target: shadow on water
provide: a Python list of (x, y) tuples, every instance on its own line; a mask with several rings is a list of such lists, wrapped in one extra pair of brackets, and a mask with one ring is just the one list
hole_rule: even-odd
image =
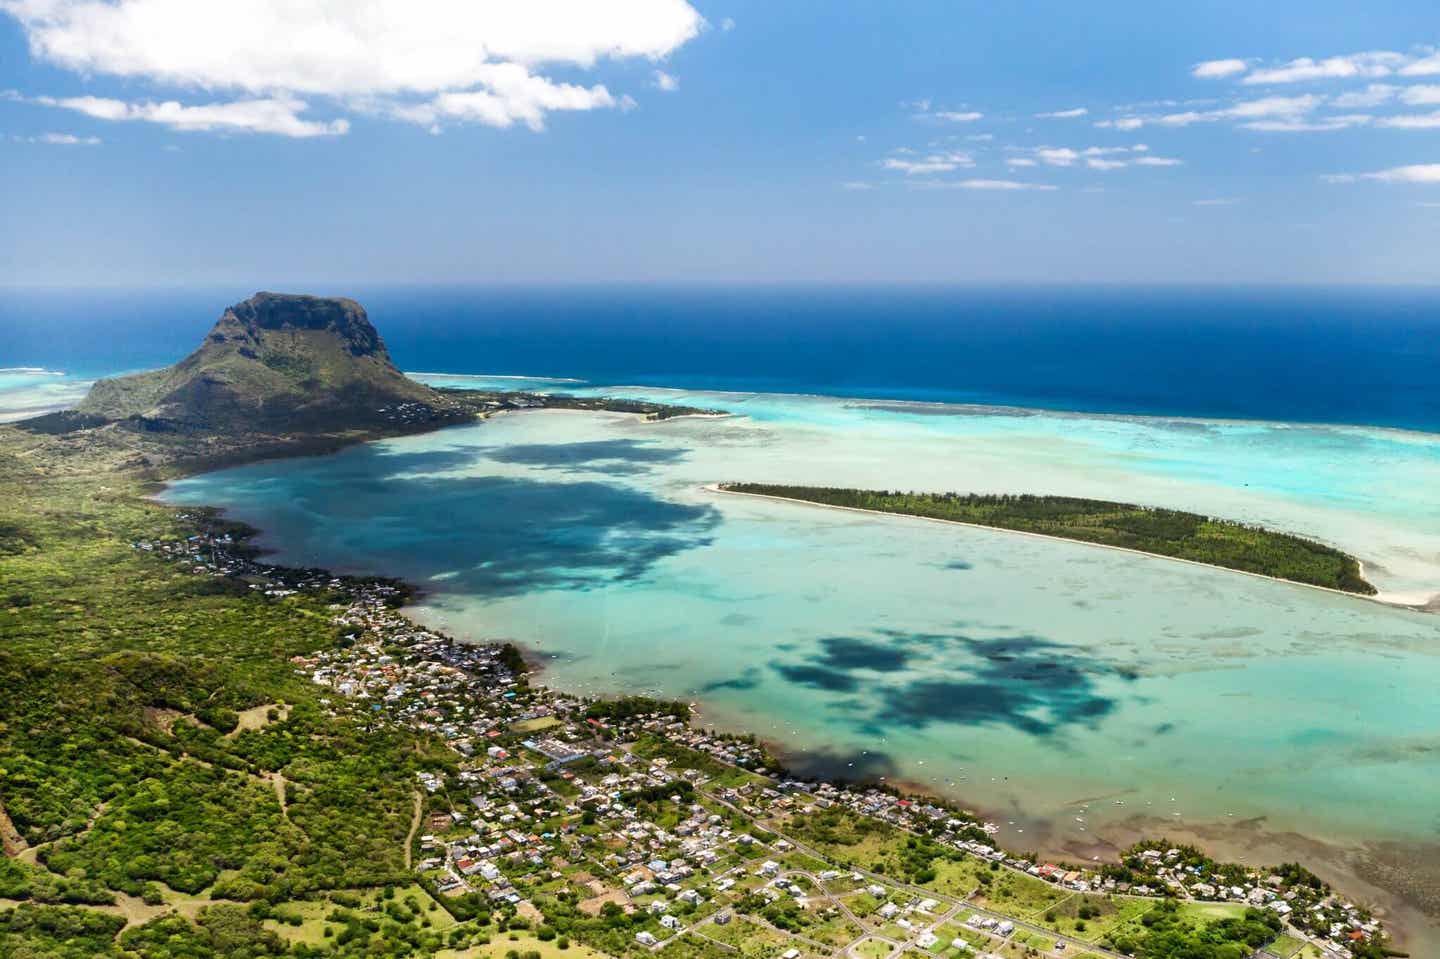
[[(788, 683), (832, 693), (863, 694), (852, 702), (852, 721), (870, 735), (898, 727), (920, 730), (936, 723), (1008, 726), (1031, 735), (1051, 737), (1076, 724), (1092, 727), (1117, 707), (1117, 700), (1098, 691), (1100, 676), (1132, 677), (1078, 650), (1029, 635), (992, 638), (926, 633), (911, 636), (894, 630), (877, 630), (873, 638), (831, 637), (820, 640), (818, 650), (799, 662), (773, 661), (769, 667)], [(896, 676), (920, 659), (943, 663), (947, 670), (944, 678), (929, 676), (899, 682)]]
[(266, 530), (286, 561), (298, 558), (336, 568), (396, 573), (422, 586), (490, 598), (546, 589), (584, 589), (642, 578), (659, 560), (709, 544), (722, 516), (713, 506), (673, 503), (633, 487), (599, 481), (545, 481), (454, 472), (487, 453), (460, 448), (396, 454), (365, 445), (333, 457), (231, 471), (222, 478), (179, 484), (172, 500), (230, 504), (237, 515)]
[(628, 439), (548, 444), (514, 444), (491, 451), (487, 456), (494, 461), (573, 473), (598, 471), (616, 475), (638, 475), (651, 472), (654, 466), (673, 463), (683, 459), (689, 451)]

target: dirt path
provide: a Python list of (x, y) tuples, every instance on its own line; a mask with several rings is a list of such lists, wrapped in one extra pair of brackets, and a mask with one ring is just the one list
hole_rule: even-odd
[(3, 847), (3, 855), (13, 858), (19, 856), (28, 849), (28, 842), (21, 836), (6, 812), (2, 804), (0, 804), (0, 847)]
[(277, 771), (272, 773), (267, 777), (272, 784), (284, 819), (289, 822), (286, 786), (286, 780), (281, 772)]
[(411, 869), (413, 864), (413, 842), (421, 823), (423, 804), (423, 796), (417, 789), (413, 794), (413, 810), (412, 821), (405, 841), (404, 852), (405, 867), (407, 871)]

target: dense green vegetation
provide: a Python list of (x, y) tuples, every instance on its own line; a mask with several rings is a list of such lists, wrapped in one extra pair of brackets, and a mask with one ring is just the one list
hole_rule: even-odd
[(1143, 915), (1138, 928), (1124, 927), (1112, 936), (1113, 946), (1123, 953), (1145, 959), (1241, 959), (1276, 939), (1283, 929), (1280, 917), (1271, 910), (1248, 909), (1243, 917), (1223, 919), (1206, 923), (1189, 922), (1177, 902), (1169, 899)]
[(745, 483), (723, 484), (726, 491), (787, 498), (826, 505), (908, 515), (1001, 528), (1119, 547), (1365, 595), (1375, 594), (1375, 588), (1364, 579), (1358, 560), (1332, 547), (1297, 536), (1192, 513), (1113, 502), (1056, 496), (923, 493)]
[[(335, 632), (327, 594), (269, 597), (236, 583), (196, 576), (151, 553), (131, 548), (135, 540), (182, 536), (205, 518), (180, 514), (140, 498), (143, 488), (124, 476), (39, 476), (0, 446), (0, 528), (23, 527), (26, 547), (0, 556), (0, 806), (36, 864), (0, 857), (0, 899), (30, 900), (0, 914), (0, 957), (85, 957), (130, 954), (158, 957), (267, 956), (280, 947), (244, 912), (247, 906), (411, 881), (403, 859), (417, 769), (452, 771), (457, 757), (439, 743), (402, 730), (370, 729), (359, 714), (320, 703), (322, 690), (294, 672), (288, 657), (334, 646)], [(235, 904), (133, 925), (117, 938), (125, 919), (111, 912), (71, 908), (83, 904), (113, 911), (118, 898), (160, 905), (187, 894)], [(277, 702), (289, 704), (284, 717), (232, 735), (238, 711)], [(362, 937), (371, 944), (397, 939), (380, 930)]]
[(680, 701), (658, 699), (642, 696), (628, 696), (610, 700), (600, 700), (590, 705), (586, 712), (587, 718), (618, 721), (644, 715), (669, 715), (679, 720), (688, 720), (690, 713), (689, 705)]

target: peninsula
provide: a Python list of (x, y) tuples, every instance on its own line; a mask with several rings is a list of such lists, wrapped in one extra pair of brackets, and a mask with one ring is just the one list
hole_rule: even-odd
[(839, 508), (910, 516), (1028, 533), (1156, 555), (1360, 595), (1375, 595), (1376, 588), (1364, 579), (1359, 560), (1337, 549), (1302, 537), (1194, 513), (1115, 502), (1061, 496), (924, 493), (750, 483), (724, 483), (717, 488), (725, 492), (763, 496)]
[[(787, 959), (1067, 955), (1091, 959), (1237, 959), (1261, 950), (1283, 957), (1385, 956), (1389, 940), (1379, 920), (1299, 865), (1231, 865), (1161, 838), (1133, 845), (1111, 863), (1070, 864), (997, 847), (993, 825), (958, 805), (871, 785), (805, 782), (788, 776), (752, 737), (697, 729), (687, 704), (635, 698), (600, 702), (532, 685), (513, 645), (457, 643), (404, 617), (405, 584), (266, 564), (249, 544), (251, 531), (204, 509), (175, 509), (146, 498), (158, 479), (226, 463), (323, 449), (471, 420), (494, 410), (545, 407), (545, 396), (436, 392), (399, 374), (361, 308), (352, 301), (262, 294), (227, 310), (202, 347), (174, 368), (100, 383), (78, 409), (0, 428), (0, 941), (0, 955), (44, 958), (443, 956), (447, 959), (650, 959)], [(620, 400), (584, 402), (654, 417), (671, 410)]]

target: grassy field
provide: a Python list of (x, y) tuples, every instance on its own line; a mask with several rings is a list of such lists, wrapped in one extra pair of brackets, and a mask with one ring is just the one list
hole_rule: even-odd
[(503, 959), (511, 950), (522, 954), (537, 952), (541, 959), (606, 959), (604, 954), (577, 943), (569, 943), (567, 948), (561, 950), (557, 940), (543, 941), (528, 933), (516, 933), (514, 939), (510, 938), (510, 934), (501, 934), (489, 944), (473, 946), (458, 950), (445, 949), (435, 953), (436, 959)]

